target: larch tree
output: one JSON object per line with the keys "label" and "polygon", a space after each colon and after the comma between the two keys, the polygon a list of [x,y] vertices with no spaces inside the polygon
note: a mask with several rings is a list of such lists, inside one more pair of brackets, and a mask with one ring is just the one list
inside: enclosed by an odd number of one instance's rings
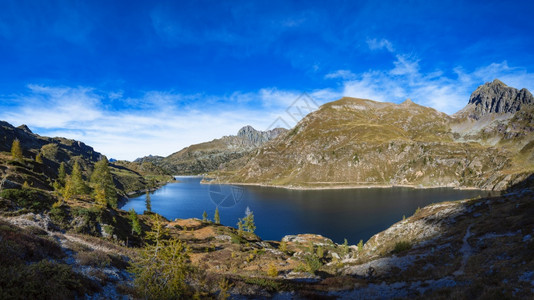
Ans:
{"label": "larch tree", "polygon": [[101,160],[95,163],[94,170],[91,176],[91,182],[93,186],[94,191],[95,201],[100,192],[100,201],[96,201],[102,204],[108,205],[114,208],[118,207],[117,206],[117,195],[115,187],[109,166],[109,162],[105,156]]}
{"label": "larch tree", "polygon": [[58,182],[62,187],[65,185],[66,181],[67,173],[66,175],[65,163],[63,162],[61,162],[58,171]]}
{"label": "larch tree", "polygon": [[75,161],[71,175],[67,177],[63,193],[63,197],[67,199],[71,198],[74,196],[87,195],[89,191],[88,187],[83,179],[81,169],[79,164]]}
{"label": "larch tree", "polygon": [[16,160],[23,161],[23,154],[19,139],[15,139],[12,144],[11,151],[12,158]]}
{"label": "larch tree", "polygon": [[139,236],[143,235],[142,234],[142,228],[137,214],[133,208],[132,207],[129,211],[129,218],[131,222],[132,230],[132,234],[136,234]]}

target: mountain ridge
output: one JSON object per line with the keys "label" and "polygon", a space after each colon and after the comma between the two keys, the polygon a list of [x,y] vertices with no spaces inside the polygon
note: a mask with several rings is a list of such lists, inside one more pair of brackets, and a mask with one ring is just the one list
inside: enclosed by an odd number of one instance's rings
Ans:
{"label": "mountain ridge", "polygon": [[[521,93],[493,93],[494,98],[501,94],[510,96],[500,102],[510,109],[518,109],[513,113],[507,113],[505,118],[493,118],[500,120],[498,124],[486,124],[477,128],[471,126],[493,116],[501,116],[500,109],[488,110],[483,118],[477,119],[459,114],[450,116],[431,108],[415,104],[411,100],[398,104],[346,97],[323,105],[316,111],[309,114],[294,127],[274,141],[261,147],[252,154],[245,166],[237,170],[227,169],[212,174],[225,182],[269,185],[300,188],[342,186],[380,186],[403,185],[423,187],[435,187],[446,186],[458,188],[475,188],[501,190],[529,175],[534,169],[528,158],[533,156],[534,123],[528,99],[516,96],[529,95],[528,91]],[[484,89],[512,89],[497,80],[481,86],[475,91],[466,107],[477,107],[483,104],[474,100]],[[462,126],[481,130],[486,136],[470,135],[461,130]],[[483,131],[501,126],[501,131]],[[519,105],[518,101],[528,103]]]}
{"label": "mountain ridge", "polygon": [[136,159],[136,161],[150,161],[166,170],[170,173],[177,175],[196,175],[218,170],[220,166],[232,162],[239,165],[239,159],[245,157],[252,151],[258,147],[274,139],[279,135],[287,130],[283,128],[276,128],[271,130],[263,131],[256,130],[252,126],[248,125],[241,128],[236,135],[227,136],[207,142],[192,145],[184,148],[166,157],[154,156],[150,156]]}

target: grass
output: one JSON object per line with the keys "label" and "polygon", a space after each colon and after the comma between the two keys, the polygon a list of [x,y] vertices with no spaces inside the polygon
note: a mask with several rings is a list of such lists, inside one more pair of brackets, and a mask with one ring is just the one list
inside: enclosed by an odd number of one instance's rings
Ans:
{"label": "grass", "polygon": [[72,271],[71,266],[58,262],[64,255],[61,248],[55,240],[40,236],[35,234],[35,229],[25,229],[0,221],[0,235],[2,242],[0,246],[0,299],[70,299],[93,293],[100,288],[83,276]]}

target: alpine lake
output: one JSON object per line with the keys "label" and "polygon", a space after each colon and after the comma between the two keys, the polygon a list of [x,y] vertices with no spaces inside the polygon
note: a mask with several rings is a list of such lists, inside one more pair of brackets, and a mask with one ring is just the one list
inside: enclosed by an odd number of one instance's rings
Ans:
{"label": "alpine lake", "polygon": [[[253,212],[256,226],[256,234],[264,240],[279,240],[286,235],[309,233],[322,235],[331,239],[337,243],[343,243],[346,238],[350,244],[356,244],[360,240],[366,241],[375,234],[386,229],[403,218],[411,216],[417,208],[433,203],[458,200],[489,195],[495,192],[476,190],[461,190],[450,188],[441,188],[419,189],[402,187],[325,189],[301,190],[270,187],[209,184],[201,184],[202,177],[194,176],[176,176],[177,182],[169,183],[150,194],[152,210],[170,220],[192,218],[202,219],[203,212],[207,211],[208,219],[213,220],[215,210],[218,206],[222,225],[237,227],[238,218],[244,218],[247,207]],[[146,194],[130,199],[121,209],[128,210],[132,208],[140,215],[145,211]]]}

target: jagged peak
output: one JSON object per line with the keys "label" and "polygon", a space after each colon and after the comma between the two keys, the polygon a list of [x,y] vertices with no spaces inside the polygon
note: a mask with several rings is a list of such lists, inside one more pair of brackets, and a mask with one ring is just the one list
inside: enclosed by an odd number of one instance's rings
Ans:
{"label": "jagged peak", "polygon": [[237,136],[243,136],[247,135],[247,133],[253,132],[257,132],[257,130],[250,125],[247,125],[243,127],[238,131]]}
{"label": "jagged peak", "polygon": [[466,113],[471,119],[480,119],[482,116],[495,113],[500,114],[512,114],[520,110],[522,107],[534,105],[534,98],[530,92],[524,88],[520,90],[508,86],[497,78],[491,82],[485,83],[477,88],[471,95],[469,101],[468,106],[458,113],[457,115],[462,115]]}
{"label": "jagged peak", "polygon": [[498,85],[506,87],[508,87],[507,85],[498,79],[497,78],[493,80],[493,82],[487,84],[494,85]]}

